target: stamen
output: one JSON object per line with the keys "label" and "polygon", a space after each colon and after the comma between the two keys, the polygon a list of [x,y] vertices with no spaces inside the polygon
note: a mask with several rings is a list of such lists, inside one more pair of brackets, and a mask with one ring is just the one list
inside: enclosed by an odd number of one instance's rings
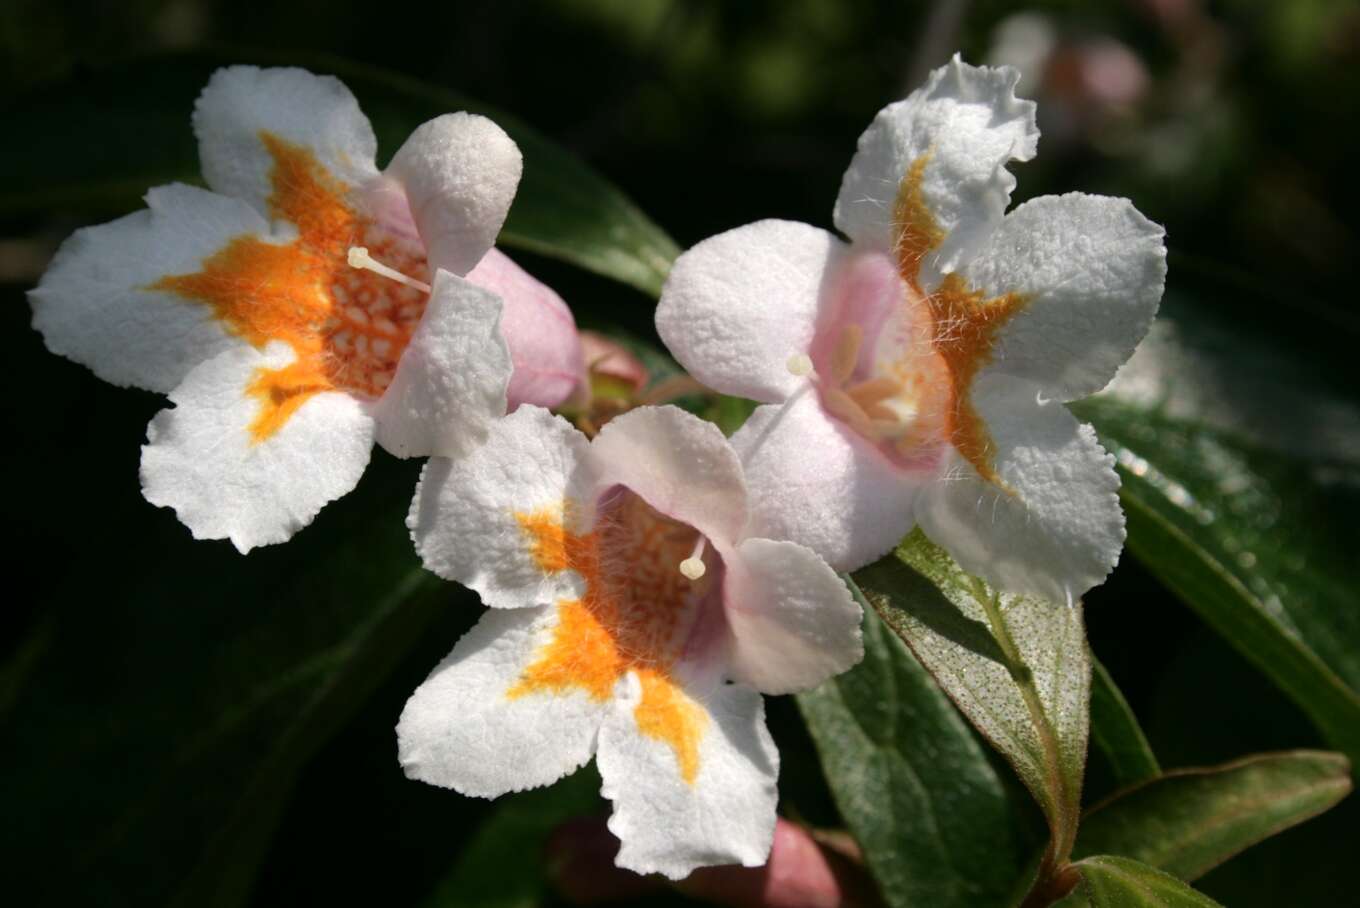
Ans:
{"label": "stamen", "polygon": [[898,395],[903,391],[902,386],[896,381],[890,378],[880,376],[849,387],[845,389],[849,396],[863,407],[868,406]]}
{"label": "stamen", "polygon": [[430,285],[412,278],[396,270],[377,261],[370,256],[367,248],[361,246],[349,247],[347,259],[349,266],[362,270],[368,270],[390,279],[428,294],[432,289]]}
{"label": "stamen", "polygon": [[843,330],[832,353],[831,360],[831,379],[837,384],[843,384],[852,376],[858,361],[858,356],[863,337],[863,330],[859,325],[852,323]]}
{"label": "stamen", "polygon": [[823,403],[829,411],[849,424],[862,435],[871,439],[875,437],[876,431],[867,415],[855,400],[838,388],[823,388]]}
{"label": "stamen", "polygon": [[812,373],[813,369],[813,364],[811,359],[806,353],[799,353],[790,357],[787,362],[787,368],[789,372],[798,377],[803,377]]}
{"label": "stamen", "polygon": [[706,566],[703,560],[703,555],[706,549],[707,539],[701,535],[691,555],[679,564],[679,572],[689,580],[696,581],[703,577],[706,572]]}

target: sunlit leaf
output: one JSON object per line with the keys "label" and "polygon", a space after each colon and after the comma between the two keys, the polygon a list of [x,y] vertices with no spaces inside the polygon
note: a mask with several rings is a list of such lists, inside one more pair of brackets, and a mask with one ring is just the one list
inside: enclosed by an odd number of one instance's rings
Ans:
{"label": "sunlit leaf", "polygon": [[1005,787],[980,745],[937,686],[870,607],[865,609],[865,660],[850,671],[797,698],[821,758],[826,777],[842,815],[858,842],[887,902],[896,908],[1003,905],[1024,851],[1014,829]]}
{"label": "sunlit leaf", "polygon": [[1094,808],[1082,819],[1075,855],[1115,854],[1135,859],[1188,881],[1195,879],[1250,846],[1329,809],[1351,791],[1349,762],[1340,754],[1310,751],[1257,755],[1216,768],[1176,771],[1117,795]]}
{"label": "sunlit leaf", "polygon": [[672,241],[613,186],[575,157],[515,118],[443,88],[336,58],[302,55],[270,59],[253,52],[156,56],[98,71],[87,71],[69,81],[45,87],[6,111],[7,133],[25,139],[0,145],[0,172],[24,176],[0,191],[0,212],[13,213],[60,208],[100,215],[118,214],[139,207],[141,194],[150,186],[173,181],[198,181],[197,151],[189,121],[195,98],[215,68],[232,63],[299,66],[340,77],[354,92],[377,132],[381,156],[390,156],[419,123],[448,111],[469,110],[492,116],[516,141],[524,154],[524,179],[499,242],[561,259],[656,295],[678,250]]}
{"label": "sunlit leaf", "polygon": [[883,619],[908,645],[971,723],[1005,756],[1042,807],[1052,832],[1048,868],[1059,866],[1070,849],[1079,813],[1089,720],[1090,665],[1079,607],[999,593],[962,571],[951,558],[917,531],[893,554],[856,573],[855,580]]}

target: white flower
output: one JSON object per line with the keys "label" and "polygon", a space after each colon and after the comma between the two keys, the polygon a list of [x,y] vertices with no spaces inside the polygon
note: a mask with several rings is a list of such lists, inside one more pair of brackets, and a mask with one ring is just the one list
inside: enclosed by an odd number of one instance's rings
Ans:
{"label": "white flower", "polygon": [[596,756],[605,794],[615,805],[609,828],[622,840],[619,866],[681,878],[700,865],[765,863],[775,821],[777,752],[765,727],[761,695],[806,689],[853,665],[862,656],[859,609],[836,574],[817,555],[795,543],[754,538],[746,532],[748,495],[738,457],[717,428],[673,407],[642,407],[612,420],[592,442],[562,419],[526,406],[492,426],[488,442],[461,460],[432,459],[426,467],[407,523],[427,568],[475,589],[491,609],[412,695],[398,725],[400,759],[409,776],[471,795],[492,796],[551,783]]}
{"label": "white flower", "polygon": [[1005,164],[1034,157],[1038,134],[1033,104],[1014,97],[1015,70],[970,67],[956,58],[911,96],[882,110],[862,137],[842,184],[833,219],[850,243],[807,224],[761,221],[708,239],[680,257],[666,285],[657,314],[657,329],[676,357],[696,378],[724,392],[782,405],[761,407],[732,441],[744,458],[755,508],[752,532],[807,544],[842,571],[870,562],[897,543],[917,523],[968,570],[1005,589],[1070,601],[1103,579],[1118,559],[1124,533],[1113,464],[1089,426],[1079,424],[1062,404],[1103,388],[1145,334],[1161,297],[1165,274],[1164,232],[1124,200],[1080,194],[1038,198],[1005,213],[1015,181]]}
{"label": "white flower", "polygon": [[241,551],[287,539],[359,480],[375,440],[396,455],[455,454],[479,443],[491,421],[522,400],[553,407],[571,394],[584,368],[571,314],[560,299],[492,248],[521,177],[521,153],[506,134],[486,118],[460,113],[438,117],[415,130],[383,173],[375,168],[375,135],[350,92],[337,80],[294,69],[239,67],[218,70],[200,97],[193,117],[207,190],[176,184],[150,190],[147,210],[78,232],[64,245],[31,298],[35,325],[53,351],[87,365],[104,380],[169,394],[174,405],[152,420],[142,458],[142,487],[149,502],[172,507],[197,538],[230,538]]}

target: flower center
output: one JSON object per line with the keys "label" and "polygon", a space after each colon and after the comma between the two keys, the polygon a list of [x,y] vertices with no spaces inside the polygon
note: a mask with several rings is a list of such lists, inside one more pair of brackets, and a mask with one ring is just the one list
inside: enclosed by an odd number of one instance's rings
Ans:
{"label": "flower center", "polygon": [[920,296],[898,276],[893,262],[884,255],[865,255],[848,262],[838,284],[839,294],[813,348],[818,390],[826,410],[876,445],[894,462],[907,468],[933,466],[943,445],[948,441],[947,411],[949,382],[947,365],[937,349],[931,311]]}
{"label": "flower center", "polygon": [[[228,329],[260,349],[273,340],[285,341],[294,350],[296,361],[281,369],[259,370],[246,391],[260,400],[260,409],[249,430],[255,443],[271,437],[312,394],[338,389],[369,398],[380,397],[393,378],[401,356],[424,312],[428,297],[428,266],[420,239],[391,229],[358,211],[352,203],[350,188],[335,178],[310,151],[264,131],[259,137],[272,158],[270,214],[296,228],[296,237],[284,244],[249,234],[235,237],[204,261],[200,272],[164,277],[149,287],[209,306]],[[348,251],[356,246],[371,250],[406,282],[388,280],[389,274],[349,267]]]}
{"label": "flower center", "polygon": [[572,507],[516,515],[538,567],[548,573],[573,570],[586,584],[582,597],[556,603],[559,621],[547,643],[506,694],[511,699],[530,694],[582,690],[599,702],[612,696],[618,681],[631,671],[637,675],[643,694],[633,714],[640,733],[666,743],[675,754],[682,777],[691,783],[697,778],[700,742],[708,720],[704,710],[687,697],[672,673],[713,597],[721,594],[723,563],[694,528],[663,515],[630,490],[618,486],[599,499],[594,530],[579,535],[566,528]]}
{"label": "flower center", "polygon": [[895,241],[891,255],[865,252],[848,260],[836,280],[827,319],[819,327],[811,355],[824,408],[876,444],[887,456],[904,468],[936,468],[948,444],[984,479],[1006,489],[994,466],[995,445],[972,399],[973,381],[994,358],[1000,329],[1028,300],[1019,292],[989,296],[955,273],[946,274],[929,293],[924,288],[921,273],[923,261],[947,237],[924,199],[923,180],[930,153],[914,160],[901,182],[894,209]]}

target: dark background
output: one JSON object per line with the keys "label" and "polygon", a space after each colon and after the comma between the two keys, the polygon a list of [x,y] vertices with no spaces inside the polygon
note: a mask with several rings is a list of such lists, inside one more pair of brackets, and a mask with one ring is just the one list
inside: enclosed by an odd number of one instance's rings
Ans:
{"label": "dark background", "polygon": [[[920,3],[823,0],[357,3],[341,0],[263,4],[186,0],[91,3],[8,0],[0,4],[0,104],[19,103],[48,84],[137,54],[227,45],[251,52],[336,54],[450,88],[518,115],[616,183],[683,246],[758,217],[783,217],[827,226],[841,174],[868,120],[958,49],[970,63],[1031,58],[1020,91],[1040,100],[1040,156],[1020,166],[1017,198],[1073,190],[1125,195],[1167,228],[1173,282],[1197,304],[1259,329],[1283,348],[1304,349],[1336,390],[1355,392],[1356,262],[1360,255],[1360,183],[1354,176],[1360,107],[1360,5],[1316,0],[1282,2]],[[232,636],[233,622],[308,603],[307,585],[273,586],[268,578],[327,555],[381,499],[406,499],[417,468],[378,454],[358,493],[331,507],[293,543],[249,556],[264,567],[238,585],[242,561],[225,543],[194,543],[172,515],[141,500],[136,467],[146,422],[162,404],[153,395],[113,388],[43,350],[23,299],[57,242],[91,214],[56,203],[39,213],[0,217],[0,307],[7,344],[5,466],[10,596],[0,618],[0,743],[12,757],[0,790],[7,798],[55,797],[48,826],[10,828],[15,839],[60,839],[60,827],[118,801],[117,779],[142,772],[139,755],[175,745],[175,728],[156,725],[161,699],[130,707],[118,695],[157,678],[189,699],[232,679],[197,677],[202,650]],[[356,716],[299,769],[298,789],[268,796],[283,818],[255,891],[257,901],[408,903],[426,893],[489,808],[403,779],[391,730],[404,698],[477,613],[463,600],[447,605]],[[1302,714],[1127,555],[1110,581],[1087,598],[1091,644],[1129,697],[1165,767],[1206,764],[1261,750],[1322,745]],[[1358,838],[1352,803],[1258,848],[1205,878],[1204,890],[1229,905],[1346,904],[1341,874]],[[650,335],[651,302],[635,291],[551,261],[517,256],[572,303],[581,322]],[[819,823],[836,821],[794,708],[782,701],[771,706],[787,765],[781,787],[798,813]],[[119,765],[86,766],[80,745],[130,723],[145,732]],[[146,834],[134,825],[106,831],[107,849],[138,851]],[[1094,756],[1087,795],[1098,795],[1110,776]],[[26,767],[46,779],[69,777],[70,790],[27,781]],[[0,113],[0,142],[25,142]],[[30,685],[42,686],[41,708],[24,706]],[[0,184],[22,184],[24,174],[1,173]]]}

